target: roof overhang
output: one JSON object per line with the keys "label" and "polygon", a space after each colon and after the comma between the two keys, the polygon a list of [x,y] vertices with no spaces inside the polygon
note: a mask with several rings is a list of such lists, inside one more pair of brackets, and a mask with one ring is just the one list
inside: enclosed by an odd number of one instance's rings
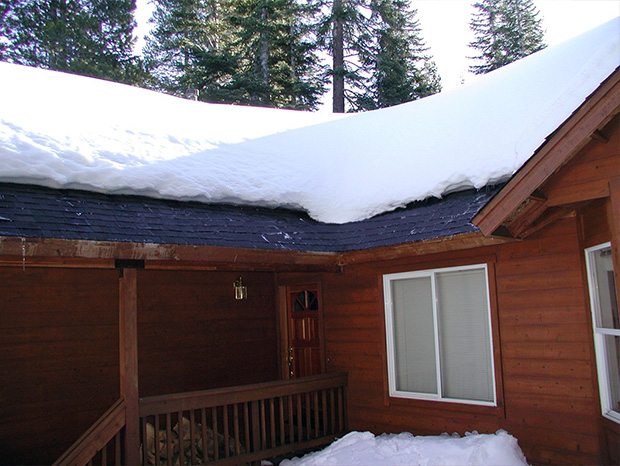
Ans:
{"label": "roof overhang", "polygon": [[[490,235],[517,238],[523,238],[542,227],[557,219],[570,214],[571,206],[551,206],[545,197],[538,191],[545,181],[555,173],[591,140],[601,138],[600,130],[620,112],[620,68],[618,68],[599,87],[545,142],[511,179],[478,213],[472,221],[486,236]],[[610,195],[606,187],[601,187],[601,191],[591,194],[592,199]]]}

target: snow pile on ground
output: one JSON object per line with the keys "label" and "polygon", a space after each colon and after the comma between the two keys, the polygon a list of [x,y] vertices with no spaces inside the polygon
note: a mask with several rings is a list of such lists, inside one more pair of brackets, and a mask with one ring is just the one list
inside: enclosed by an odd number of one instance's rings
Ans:
{"label": "snow pile on ground", "polygon": [[467,434],[463,437],[444,435],[438,436],[414,436],[410,433],[392,434],[385,434],[375,437],[371,432],[351,432],[322,451],[309,454],[301,458],[295,458],[281,462],[280,466],[313,466],[326,465],[349,466],[413,466],[417,465],[424,466],[440,465],[445,466],[524,466],[528,464],[515,438],[504,431],[499,430],[496,434]]}
{"label": "snow pile on ground", "polygon": [[553,131],[620,65],[620,18],[565,43],[551,47],[475,80],[455,90],[391,108],[334,119],[331,115],[207,104],[175,98],[135,88],[65,74],[0,64],[0,180],[111,193],[137,194],[174,199],[302,208],[319,221],[341,223],[367,218],[417,200],[507,179],[527,160]]}

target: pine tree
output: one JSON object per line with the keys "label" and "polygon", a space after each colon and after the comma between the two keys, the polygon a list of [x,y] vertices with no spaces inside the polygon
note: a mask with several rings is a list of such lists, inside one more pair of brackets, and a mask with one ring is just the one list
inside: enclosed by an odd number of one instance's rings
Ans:
{"label": "pine tree", "polygon": [[366,51],[372,46],[371,13],[370,0],[328,0],[320,4],[321,8],[329,13],[323,15],[317,25],[317,31],[323,48],[332,58],[332,65],[329,73],[332,79],[332,104],[334,113],[344,113],[347,103],[351,104],[359,94],[365,92],[367,84],[368,74],[364,71],[360,62],[360,54],[371,53]]}
{"label": "pine tree", "polygon": [[483,74],[508,64],[546,47],[542,27],[542,20],[538,18],[538,12],[531,0],[480,0],[473,5],[478,10],[474,14],[469,26],[475,35],[475,39],[468,45],[480,53],[474,58],[483,63],[470,66],[470,71],[476,74]]}
{"label": "pine tree", "polygon": [[419,24],[415,17],[417,13],[410,8],[409,0],[334,0],[331,6],[331,14],[324,18],[321,32],[325,35],[327,51],[332,54],[333,62],[331,70],[333,86],[333,112],[349,111],[360,111],[385,107],[405,102],[441,91],[440,79],[433,61],[425,54],[426,48],[420,34]]}
{"label": "pine tree", "polygon": [[[145,61],[152,78],[150,86],[170,93],[183,96],[188,89],[200,89],[213,83],[200,82],[204,75],[203,68],[214,69],[226,75],[232,65],[224,59],[222,64],[219,59],[220,35],[218,28],[219,1],[187,0],[155,0],[154,11],[151,21],[155,26],[147,38],[144,50]],[[218,75],[217,71],[207,73],[208,76]]]}
{"label": "pine tree", "polygon": [[138,83],[143,77],[139,62],[132,52],[134,40],[133,36],[135,0],[16,0],[0,11],[4,16],[0,29],[2,59],[15,63],[64,71],[94,77],[129,83]]}
{"label": "pine tree", "polygon": [[360,54],[360,58],[365,68],[371,71],[367,92],[357,95],[354,104],[356,110],[368,110],[386,107],[418,99],[441,91],[441,85],[435,64],[426,53],[427,49],[421,37],[419,23],[415,18],[417,11],[410,8],[409,0],[374,0],[371,6],[373,13],[373,33],[375,45]]}
{"label": "pine tree", "polygon": [[292,0],[226,0],[205,2],[201,0],[158,0],[153,20],[157,26],[145,49],[148,63],[155,77],[155,87],[181,96],[188,87],[198,89],[200,100],[218,102],[306,109],[315,109],[324,90],[322,74],[312,41],[307,18],[311,12]]}
{"label": "pine tree", "polygon": [[310,19],[315,10],[312,3],[303,5],[294,0],[233,0],[230,15],[230,22],[235,28],[232,35],[235,39],[233,46],[238,58],[239,68],[237,74],[233,79],[238,90],[244,93],[241,103],[289,108],[308,109],[316,109],[321,96],[325,91],[323,71],[316,53],[315,43],[311,31]]}

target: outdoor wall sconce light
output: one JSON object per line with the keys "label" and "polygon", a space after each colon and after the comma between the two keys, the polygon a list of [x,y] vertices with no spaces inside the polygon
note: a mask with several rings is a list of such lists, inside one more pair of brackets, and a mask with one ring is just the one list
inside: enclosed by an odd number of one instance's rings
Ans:
{"label": "outdoor wall sconce light", "polygon": [[242,279],[241,277],[233,283],[234,289],[234,295],[236,300],[248,299],[247,298],[247,290],[246,286],[242,284]]}

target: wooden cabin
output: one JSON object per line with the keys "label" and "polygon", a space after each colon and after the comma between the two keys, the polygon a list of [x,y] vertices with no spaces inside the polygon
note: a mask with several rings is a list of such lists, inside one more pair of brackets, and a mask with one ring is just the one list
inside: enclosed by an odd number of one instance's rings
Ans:
{"label": "wooden cabin", "polygon": [[[620,400],[618,291],[620,281],[620,71],[615,70],[506,183],[452,193],[359,221],[340,225],[316,222],[302,212],[258,207],[204,204],[9,183],[0,183],[0,274],[3,286],[0,304],[1,387],[0,463],[5,464],[49,464],[62,457],[60,464],[87,463],[105,445],[106,462],[161,464],[173,462],[172,451],[188,451],[179,461],[200,462],[200,448],[217,464],[237,464],[322,445],[349,430],[368,430],[375,433],[408,431],[418,435],[506,430],[516,438],[531,464],[620,464]],[[86,432],[77,447],[69,449]]]}

